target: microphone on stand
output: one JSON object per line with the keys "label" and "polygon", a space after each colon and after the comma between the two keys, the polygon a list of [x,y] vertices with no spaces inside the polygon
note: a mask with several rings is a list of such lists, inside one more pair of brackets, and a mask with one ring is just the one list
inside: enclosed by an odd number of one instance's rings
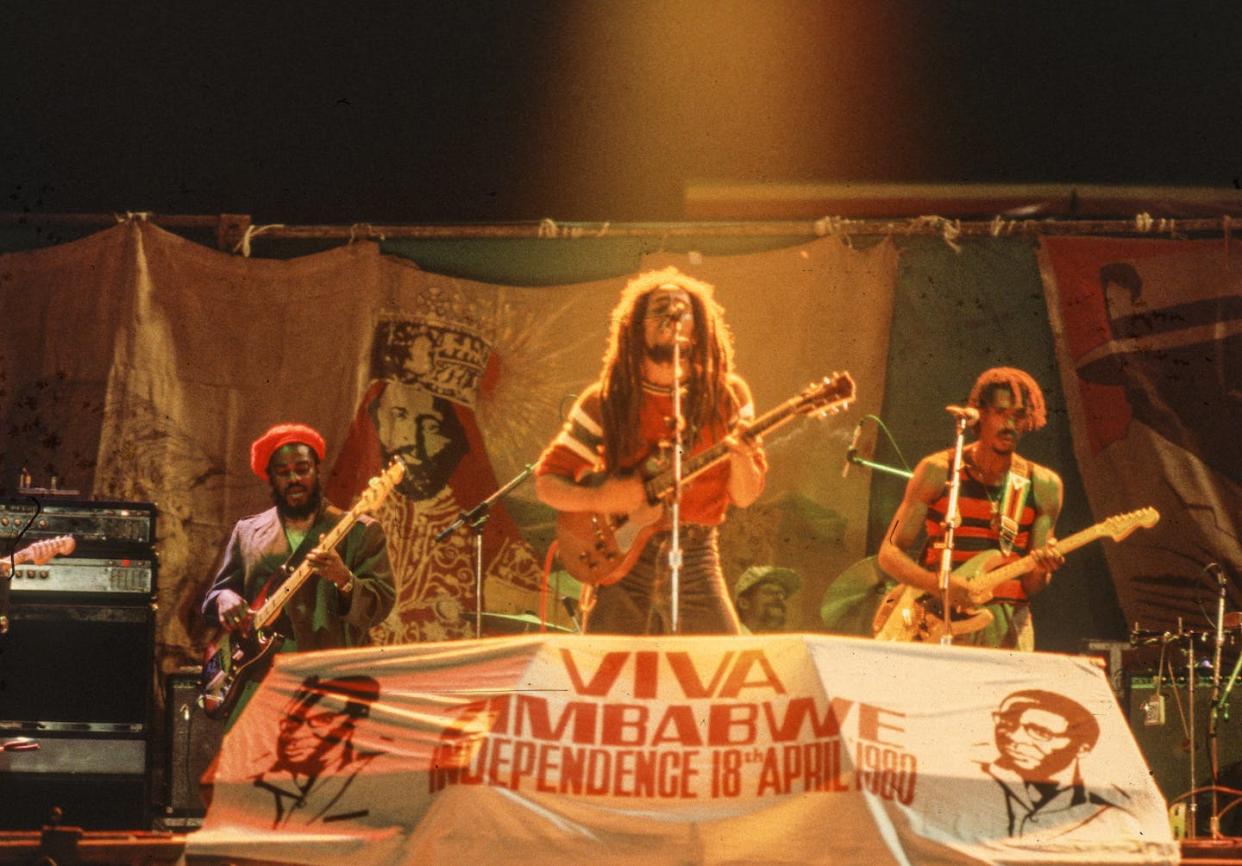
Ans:
{"label": "microphone on stand", "polygon": [[1217,582],[1223,585],[1226,581],[1222,566],[1218,562],[1213,562],[1204,567],[1204,573],[1214,577]]}
{"label": "microphone on stand", "polygon": [[852,465],[857,454],[859,441],[863,423],[861,419],[856,425],[853,431],[852,438],[846,456],[841,473],[841,478],[846,478],[850,467]]}
{"label": "microphone on stand", "polygon": [[966,407],[954,405],[947,405],[944,410],[954,417],[960,419],[964,419],[966,422],[971,423],[977,422],[980,416],[978,409],[971,407]]}

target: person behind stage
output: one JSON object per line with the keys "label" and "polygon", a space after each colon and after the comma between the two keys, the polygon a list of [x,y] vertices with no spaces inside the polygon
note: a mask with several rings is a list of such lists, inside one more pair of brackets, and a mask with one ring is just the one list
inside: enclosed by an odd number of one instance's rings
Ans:
{"label": "person behind stage", "polygon": [[[748,385],[733,372],[732,341],[711,286],[671,268],[641,274],[627,284],[611,316],[611,331],[600,380],[578,398],[561,433],[545,449],[536,468],[536,495],[546,504],[563,512],[630,513],[645,503],[643,482],[636,470],[672,436],[673,350],[677,321],[682,321],[682,406],[689,456],[722,441],[728,441],[728,457],[683,486],[681,505],[682,570],[680,584],[679,632],[738,634],[740,623],[730,602],[719,561],[716,533],[730,503],[745,508],[762,493],[767,465],[761,443],[735,434],[755,415]],[[669,526],[666,512],[656,534],[647,542],[630,572],[617,583],[599,587],[586,630],[591,633],[652,634],[670,631]],[[585,477],[598,471],[607,475],[601,484]]]}
{"label": "person behind stage", "polygon": [[[985,605],[995,618],[989,626],[971,635],[958,636],[957,642],[1033,651],[1034,631],[1028,600],[1048,586],[1053,571],[1065,562],[1055,547],[1054,527],[1062,505],[1063,483],[1055,472],[1019,456],[1015,450],[1023,434],[1042,428],[1047,420],[1043,393],[1030,375],[1018,369],[1001,367],[982,372],[971,391],[969,405],[981,413],[973,428],[977,438],[963,449],[959,510],[961,515],[953,557],[954,568],[981,552],[998,548],[1007,553],[1033,555],[1037,568],[997,588]],[[925,457],[916,468],[879,551],[879,566],[896,580],[933,594],[937,593],[940,550],[935,544],[942,540],[949,493],[948,478],[953,452],[949,449]],[[950,576],[949,599],[954,608],[972,606],[967,581],[955,574]],[[907,554],[923,531],[928,537],[917,561]]]}
{"label": "person behind stage", "polygon": [[364,514],[335,548],[324,552],[313,551],[321,535],[334,527],[345,513],[322,498],[319,470],[325,451],[324,439],[314,429],[302,424],[277,424],[251,445],[251,470],[270,485],[274,508],[240,520],[234,527],[202,610],[209,624],[233,630],[248,622],[252,604],[279,568],[296,550],[307,549],[305,561],[313,565],[317,575],[301,587],[286,604],[276,629],[287,638],[281,651],[304,651],[367,645],[369,629],[382,621],[394,604],[395,592],[383,531],[379,524]]}
{"label": "person behind stage", "polygon": [[785,631],[787,626],[788,600],[801,588],[801,577],[798,572],[788,568],[768,565],[761,565],[748,567],[734,584],[734,601],[742,626],[742,632],[752,634]]}

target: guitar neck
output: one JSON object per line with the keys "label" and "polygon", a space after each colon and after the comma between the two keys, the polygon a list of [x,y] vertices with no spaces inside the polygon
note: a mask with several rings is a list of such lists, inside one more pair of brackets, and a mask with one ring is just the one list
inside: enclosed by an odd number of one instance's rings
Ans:
{"label": "guitar neck", "polygon": [[[979,587],[992,590],[1009,580],[1017,578],[1035,569],[1037,564],[1033,556],[1029,554],[1024,557],[988,572],[975,582]],[[1067,553],[1109,534],[1104,523],[1099,523],[1056,541],[1057,550],[1063,554]]]}
{"label": "guitar neck", "polygon": [[[254,615],[254,623],[261,628],[270,627],[278,617],[285,604],[306,582],[314,572],[313,568],[305,559],[288,578],[277,587]],[[343,539],[360,517],[363,509],[355,505],[332,529],[325,533],[312,552],[324,552],[332,549]]]}
{"label": "guitar neck", "polygon": [[[764,414],[749,425],[745,434],[748,438],[760,435],[768,431],[775,429],[798,415],[806,402],[799,397],[794,397]],[[702,473],[728,456],[729,450],[727,443],[720,442],[683,461],[682,468],[682,477],[683,483]],[[655,475],[645,483],[648,500],[653,502],[660,499],[672,490],[674,479],[672,470],[668,469]]]}

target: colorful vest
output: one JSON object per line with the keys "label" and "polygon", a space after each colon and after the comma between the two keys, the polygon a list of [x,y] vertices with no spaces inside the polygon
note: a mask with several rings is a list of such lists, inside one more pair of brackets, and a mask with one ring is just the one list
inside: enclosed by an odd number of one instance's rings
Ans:
{"label": "colorful vest", "polygon": [[[961,523],[956,532],[952,564],[955,569],[981,552],[1000,549],[999,508],[1004,492],[1004,484],[989,487],[974,479],[963,465],[959,501]],[[947,481],[942,495],[929,505],[925,525],[927,540],[920,561],[925,568],[937,571],[940,565],[940,550],[936,545],[944,536],[944,523],[949,501],[949,489]],[[1035,517],[1033,494],[1026,497],[1018,520],[1018,528],[1011,555],[1003,561],[1009,561],[1029,553],[1031,541],[1031,530]],[[1016,579],[1001,584],[994,592],[994,598],[1001,601],[1026,602],[1027,598],[1020,581]]]}

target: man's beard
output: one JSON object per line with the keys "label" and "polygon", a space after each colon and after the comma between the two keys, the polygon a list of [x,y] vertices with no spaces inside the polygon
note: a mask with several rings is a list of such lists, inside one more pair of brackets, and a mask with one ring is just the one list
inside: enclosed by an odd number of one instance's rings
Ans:
{"label": "man's beard", "polygon": [[[278,512],[284,518],[303,519],[317,513],[322,504],[322,490],[317,478],[311,487],[305,501],[300,505],[290,505],[278,490],[273,488],[272,497]],[[285,495],[289,492],[286,488]]]}
{"label": "man's beard", "polygon": [[674,347],[671,343],[669,344],[660,344],[652,346],[648,346],[645,351],[647,358],[656,363],[665,364],[672,363]]}

